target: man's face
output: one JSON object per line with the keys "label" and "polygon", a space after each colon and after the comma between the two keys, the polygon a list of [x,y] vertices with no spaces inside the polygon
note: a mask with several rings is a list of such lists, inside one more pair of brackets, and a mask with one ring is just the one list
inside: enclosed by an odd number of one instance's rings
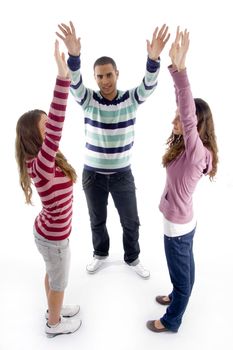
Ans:
{"label": "man's face", "polygon": [[95,67],[94,72],[95,79],[97,83],[101,93],[103,97],[111,101],[112,100],[116,97],[117,91],[117,81],[119,73],[117,69],[116,71],[112,65],[113,64],[108,64],[104,65],[99,65]]}

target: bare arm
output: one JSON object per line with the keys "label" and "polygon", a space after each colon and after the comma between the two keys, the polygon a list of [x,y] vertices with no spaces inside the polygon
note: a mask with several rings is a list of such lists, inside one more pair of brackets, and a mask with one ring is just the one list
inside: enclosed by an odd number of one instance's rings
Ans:
{"label": "bare arm", "polygon": [[60,141],[62,134],[63,125],[65,118],[66,109],[69,92],[70,84],[70,80],[68,76],[68,69],[66,64],[65,59],[64,53],[60,54],[58,41],[56,39],[55,45],[55,49],[54,54],[58,70],[58,74],[49,111],[46,123],[45,136],[43,141],[42,146],[35,160],[34,165],[36,171],[40,177],[49,180],[54,177],[55,171],[55,163],[56,155],[58,151]]}
{"label": "bare arm", "polygon": [[177,27],[176,38],[172,45],[169,53],[172,63],[172,67],[170,67],[170,71],[172,75],[175,86],[177,102],[177,105],[183,129],[183,136],[185,144],[185,151],[187,156],[195,165],[204,159],[206,151],[200,138],[197,128],[197,123],[196,110],[194,101],[187,73],[186,66],[186,56],[188,51],[189,45],[189,34],[185,28],[185,32],[180,32],[179,27]]}

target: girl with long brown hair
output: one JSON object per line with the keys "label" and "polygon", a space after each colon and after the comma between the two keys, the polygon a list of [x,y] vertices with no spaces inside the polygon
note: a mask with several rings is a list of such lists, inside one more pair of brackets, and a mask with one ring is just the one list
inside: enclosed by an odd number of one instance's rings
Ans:
{"label": "girl with long brown hair", "polygon": [[168,331],[177,332],[179,328],[192,291],[195,275],[195,267],[193,253],[193,239],[196,227],[196,219],[193,212],[192,197],[198,182],[203,175],[208,175],[211,181],[217,173],[218,152],[212,114],[208,104],[200,98],[193,98],[185,66],[185,60],[189,45],[189,34],[186,30],[181,33],[178,27],[175,41],[172,45],[169,53],[172,63],[169,68],[175,87],[177,106],[176,114],[173,123],[173,131],[167,142],[168,147],[163,158],[163,164],[166,169],[167,175],[165,188],[159,206],[164,218],[164,246],[170,278],[173,287],[170,295],[158,295],[155,300],[160,304],[168,306],[164,316],[158,320],[147,321],[147,327],[154,332],[161,332]]}
{"label": "girl with long brown hair", "polygon": [[45,327],[46,334],[51,337],[61,334],[73,333],[81,326],[81,320],[72,317],[79,312],[79,305],[63,305],[64,291],[67,285],[70,262],[69,236],[71,232],[73,196],[73,184],[76,180],[76,172],[59,150],[59,143],[61,138],[70,86],[70,80],[64,54],[60,54],[58,40],[55,44],[55,58],[58,68],[58,72],[50,110],[48,116],[43,110],[35,109],[25,113],[18,119],[16,130],[16,158],[19,169],[20,183],[25,195],[26,203],[32,204],[32,184],[34,184],[42,203],[42,210],[35,219],[34,228],[34,233],[36,245],[46,264],[45,287],[48,305],[48,309],[45,315],[47,321]]}

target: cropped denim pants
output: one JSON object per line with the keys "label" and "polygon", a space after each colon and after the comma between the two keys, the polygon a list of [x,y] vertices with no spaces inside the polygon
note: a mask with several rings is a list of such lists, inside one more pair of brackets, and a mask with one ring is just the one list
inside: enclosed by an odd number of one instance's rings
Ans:
{"label": "cropped denim pants", "polygon": [[101,257],[106,257],[109,253],[110,239],[106,225],[107,215],[108,196],[111,194],[116,208],[118,212],[123,232],[124,259],[126,263],[131,264],[137,261],[140,252],[139,241],[139,225],[140,225],[137,208],[136,196],[134,178],[130,170],[107,175],[98,173],[84,169],[82,179],[83,187],[85,194],[89,213],[92,233],[92,239],[94,250],[94,256]]}
{"label": "cropped denim pants", "polygon": [[187,234],[177,237],[169,237],[164,234],[164,243],[165,251],[169,273],[173,289],[169,297],[171,302],[164,315],[160,320],[163,325],[168,329],[172,331],[177,332],[181,324],[183,315],[187,306],[193,287],[195,276],[195,266],[193,254],[193,240],[195,229]]}

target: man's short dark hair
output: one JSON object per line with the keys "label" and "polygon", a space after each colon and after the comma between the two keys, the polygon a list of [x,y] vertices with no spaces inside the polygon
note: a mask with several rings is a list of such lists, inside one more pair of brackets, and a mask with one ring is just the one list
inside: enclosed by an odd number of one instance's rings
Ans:
{"label": "man's short dark hair", "polygon": [[115,62],[111,57],[105,56],[103,56],[99,58],[95,61],[93,68],[95,71],[95,67],[98,66],[102,65],[111,64],[113,66],[114,70],[117,70],[117,67]]}

